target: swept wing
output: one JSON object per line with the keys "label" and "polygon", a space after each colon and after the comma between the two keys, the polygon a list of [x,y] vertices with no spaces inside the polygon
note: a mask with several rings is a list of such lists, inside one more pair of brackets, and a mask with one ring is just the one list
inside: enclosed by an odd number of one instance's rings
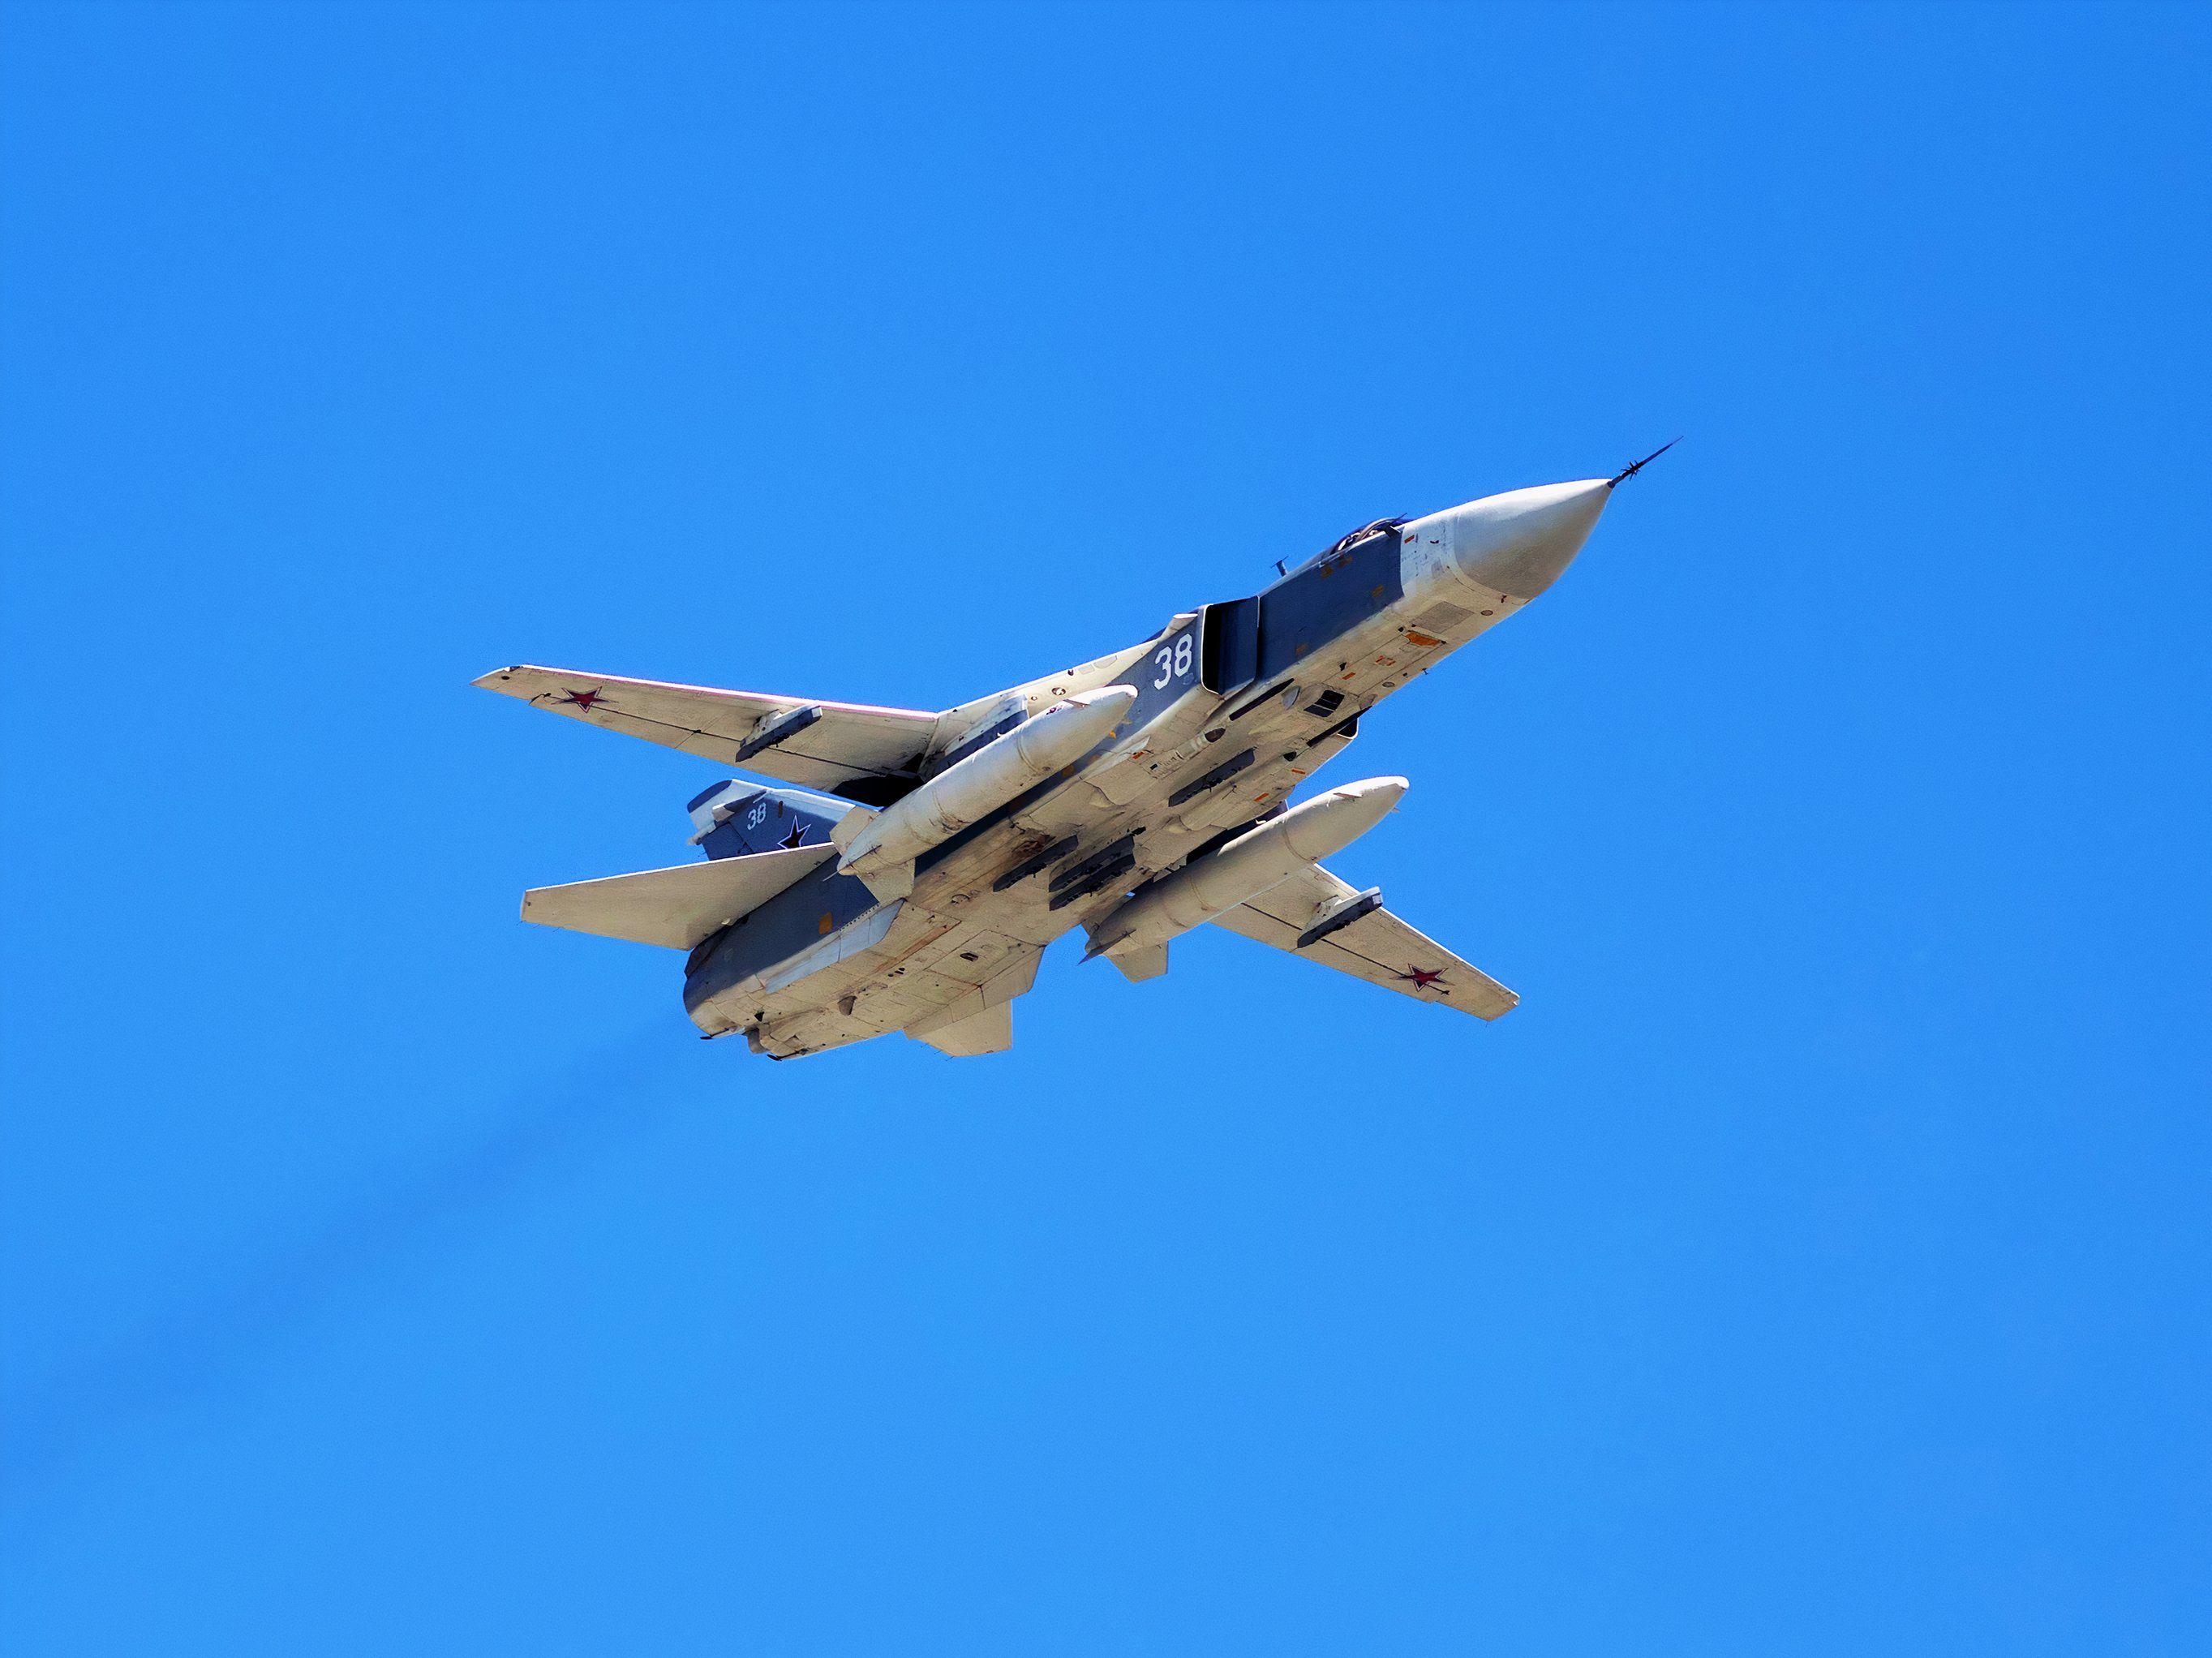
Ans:
{"label": "swept wing", "polygon": [[1377,908],[1300,950],[1296,941],[1315,922],[1359,896],[1357,890],[1317,865],[1212,920],[1213,925],[1416,999],[1455,1009],[1490,1021],[1516,1005],[1517,994],[1428,938],[1386,909]]}
{"label": "swept wing", "polygon": [[[872,805],[885,805],[911,787],[939,719],[936,714],[634,679],[526,665],[497,670],[474,681],[476,686],[524,700],[538,708],[776,779]],[[776,738],[764,746],[751,746],[761,738]],[[789,733],[776,738],[779,726]]]}

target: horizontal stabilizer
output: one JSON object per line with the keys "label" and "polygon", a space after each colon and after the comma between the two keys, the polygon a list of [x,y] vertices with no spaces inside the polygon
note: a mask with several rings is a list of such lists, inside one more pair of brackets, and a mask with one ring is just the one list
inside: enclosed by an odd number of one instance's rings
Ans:
{"label": "horizontal stabilizer", "polygon": [[817,845],[532,890],[524,894],[521,915],[527,922],[685,950],[791,886],[836,856],[834,847]]}

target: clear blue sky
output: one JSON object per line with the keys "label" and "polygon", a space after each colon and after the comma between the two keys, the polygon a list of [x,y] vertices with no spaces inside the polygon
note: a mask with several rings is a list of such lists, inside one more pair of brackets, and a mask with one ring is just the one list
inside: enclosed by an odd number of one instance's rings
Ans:
{"label": "clear blue sky", "polygon": [[[2184,8],[823,9],[11,5],[0,39],[0,488],[6,537],[1,1643],[10,1654],[2172,1654],[2212,1643],[2207,659],[2212,13]],[[1054,951],[1005,1058],[956,1063],[902,1039],[781,1066],[694,1040],[671,956],[520,926],[522,887],[679,861],[702,762],[526,711],[466,683],[511,660],[936,708],[1127,642],[1373,517],[1611,469],[1681,432],[1552,595],[1392,704],[1328,775],[1410,774],[1406,808],[1340,862],[1526,999],[1496,1027],[1445,1016],[1213,934],[1144,987]]]}

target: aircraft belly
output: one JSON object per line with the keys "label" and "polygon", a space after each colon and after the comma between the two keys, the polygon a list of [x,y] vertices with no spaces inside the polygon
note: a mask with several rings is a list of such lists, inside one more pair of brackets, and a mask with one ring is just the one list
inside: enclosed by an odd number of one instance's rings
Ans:
{"label": "aircraft belly", "polygon": [[[1139,682],[1144,722],[1105,753],[1042,784],[926,858],[909,896],[866,913],[866,890],[823,910],[830,887],[787,905],[803,920],[820,910],[835,917],[833,933],[782,956],[694,1012],[704,1029],[747,1029],[761,1050],[787,1058],[899,1030],[922,1035],[969,1020],[1030,988],[1043,949],[1062,934],[1100,915],[1150,877],[1174,867],[1202,841],[1273,810],[1352,739],[1347,727],[1374,705],[1510,611],[1510,601],[1422,575],[1388,603],[1258,681],[1261,695],[1216,695],[1173,677],[1175,640],[1190,636],[1191,618],[1182,618],[1124,673],[1122,683]],[[1096,890],[1054,908],[1054,877],[1128,841],[1127,865]],[[993,884],[1040,853],[1050,859],[999,891]],[[1156,662],[1167,684],[1142,683]]]}
{"label": "aircraft belly", "polygon": [[912,899],[883,908],[877,915],[845,930],[846,937],[787,963],[733,1001],[726,998],[710,1011],[725,1020],[723,1029],[745,1029],[757,1049],[780,1058],[794,1057],[902,1029],[934,1031],[1025,993],[1032,987],[1043,946],[994,926],[1007,917],[943,914]]}

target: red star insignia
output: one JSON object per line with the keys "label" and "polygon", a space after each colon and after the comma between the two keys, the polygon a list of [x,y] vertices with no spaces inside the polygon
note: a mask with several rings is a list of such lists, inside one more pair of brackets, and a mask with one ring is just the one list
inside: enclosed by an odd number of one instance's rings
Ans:
{"label": "red star insignia", "polygon": [[1410,972],[1396,975],[1402,981],[1410,981],[1417,989],[1428,987],[1437,983],[1443,976],[1441,970],[1431,970],[1416,968]]}
{"label": "red star insignia", "polygon": [[588,712],[597,704],[605,699],[603,692],[597,689],[580,691],[563,690],[562,701],[566,704],[574,706],[584,712]]}
{"label": "red star insignia", "polygon": [[806,825],[802,823],[795,825],[789,833],[780,841],[779,845],[785,848],[796,848],[803,843],[806,830]]}

